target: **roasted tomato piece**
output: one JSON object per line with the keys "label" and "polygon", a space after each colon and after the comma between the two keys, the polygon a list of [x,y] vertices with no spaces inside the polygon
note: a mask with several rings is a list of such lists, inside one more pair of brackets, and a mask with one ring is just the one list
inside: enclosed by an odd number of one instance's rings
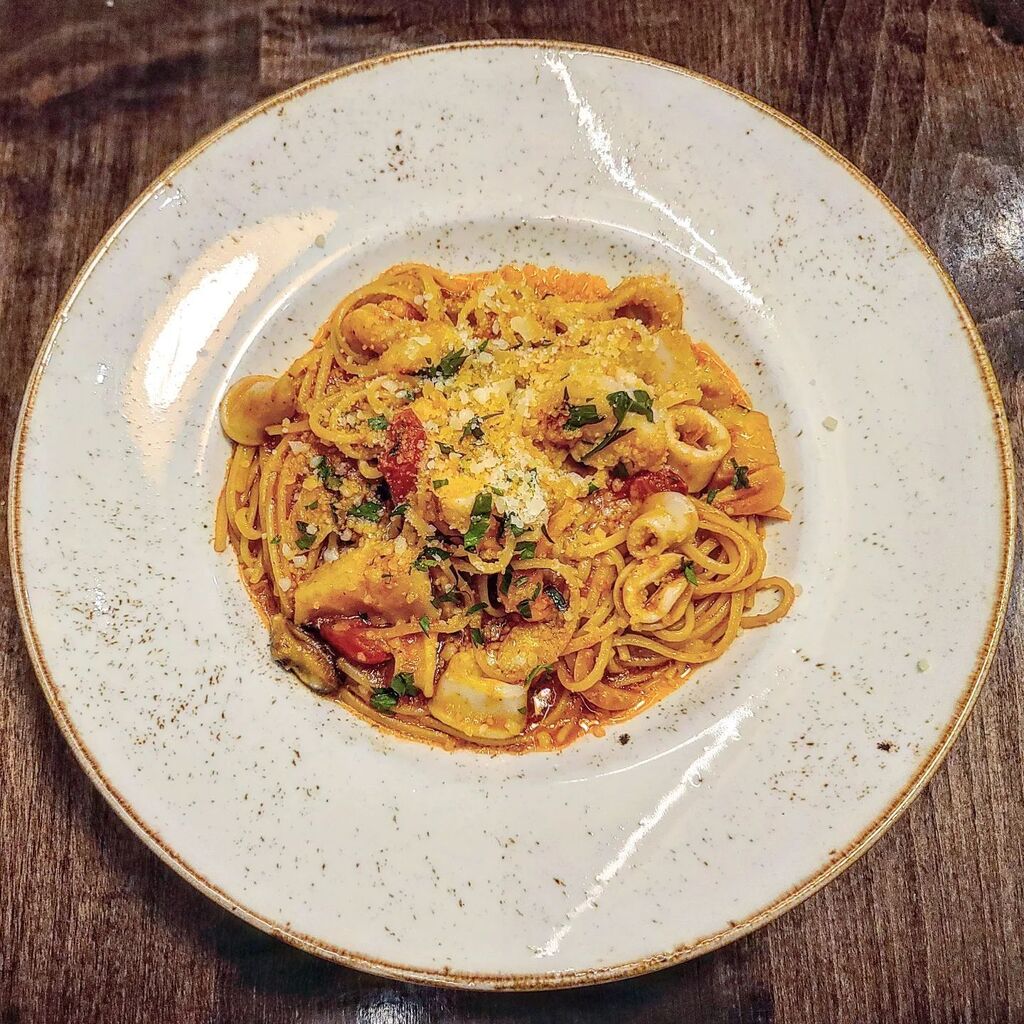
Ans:
{"label": "roasted tomato piece", "polygon": [[391,652],[385,644],[374,636],[374,630],[363,625],[347,620],[324,620],[319,623],[318,627],[321,637],[342,656],[356,664],[369,666],[382,664],[391,658]]}
{"label": "roasted tomato piece", "polygon": [[644,471],[634,474],[624,481],[624,489],[632,501],[641,502],[652,494],[673,491],[684,495],[688,493],[688,488],[684,480],[675,473],[669,470],[659,470],[657,471]]}
{"label": "roasted tomato piece", "polygon": [[378,460],[378,465],[386,480],[393,496],[399,500],[406,498],[415,488],[421,463],[426,447],[426,433],[420,420],[411,408],[404,408],[395,415],[387,429],[385,450]]}

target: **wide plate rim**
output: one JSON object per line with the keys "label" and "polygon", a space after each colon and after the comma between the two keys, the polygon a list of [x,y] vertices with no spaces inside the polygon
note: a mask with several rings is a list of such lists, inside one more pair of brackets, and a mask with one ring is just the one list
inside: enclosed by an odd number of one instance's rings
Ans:
{"label": "wide plate rim", "polygon": [[[798,905],[844,871],[869,850],[913,802],[938,769],[965,724],[988,673],[1001,633],[1009,598],[1016,533],[1015,470],[1005,410],[1000,389],[978,329],[950,277],[929,245],[890,198],[864,173],[828,143],[784,113],[745,92],[702,73],[658,59],[610,47],[548,39],[501,39],[451,42],[389,53],[330,70],[264,99],[208,133],[158,174],[111,225],[76,275],[53,316],[28,379],[16,426],[11,458],[7,521],[10,563],[17,610],[33,667],[55,720],[87,776],[126,825],[175,872],[216,903],[253,926],[300,949],[343,965],[397,980],[468,989],[525,991],[570,988],[631,978],[693,959],[748,934]],[[993,417],[993,430],[1002,472],[1002,554],[997,588],[983,642],[951,720],[914,775],[882,813],[828,863],[767,906],[719,932],[659,954],[606,967],[570,971],[488,975],[420,968],[366,957],[300,933],[244,907],[184,861],[140,815],[108,779],[69,718],[47,663],[32,615],[21,557],[20,501],[25,442],[38,388],[61,326],[90,274],[135,215],[173,176],[221,138],[270,109],[341,78],[401,60],[443,52],[493,48],[557,50],[594,54],[647,65],[690,78],[738,98],[797,134],[843,168],[884,207],[937,274],[957,314],[976,364]]]}

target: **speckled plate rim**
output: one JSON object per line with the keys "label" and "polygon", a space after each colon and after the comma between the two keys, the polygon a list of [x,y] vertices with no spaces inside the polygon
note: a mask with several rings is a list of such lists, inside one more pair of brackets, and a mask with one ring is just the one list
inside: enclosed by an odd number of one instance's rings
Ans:
{"label": "speckled plate rim", "polygon": [[[16,603],[31,660],[56,722],[89,778],[123,821],[174,871],[211,899],[246,922],[298,948],[352,968],[403,981],[471,989],[522,991],[567,988],[626,979],[684,962],[743,937],[804,901],[864,855],[914,800],[939,767],[963,727],[978,696],[998,644],[1010,593],[1016,525],[1014,462],[1004,406],[997,381],[977,327],[951,279],[928,244],[884,192],[839,152],[788,116],[748,94],[705,75],[657,59],[607,47],[551,40],[514,39],[455,42],[387,54],[330,71],[261,101],[202,138],[154,179],[108,230],[76,276],[53,317],[27,383],[14,438],[8,500],[8,539]],[[957,313],[992,411],[993,430],[1002,469],[1002,556],[997,590],[984,640],[947,728],[900,793],[877,819],[817,872],[744,920],[702,939],[650,957],[606,967],[552,973],[488,975],[426,970],[368,958],[296,932],[241,905],[187,864],[137,813],[108,779],[69,718],[49,670],[31,613],[22,564],[20,515],[24,444],[39,384],[51,354],[59,328],[92,271],[121,232],[155,192],[206,149],[254,117],[322,85],[396,61],[445,51],[501,47],[590,53],[643,64],[694,79],[737,98],[790,129],[840,165],[884,206],[938,275]]]}

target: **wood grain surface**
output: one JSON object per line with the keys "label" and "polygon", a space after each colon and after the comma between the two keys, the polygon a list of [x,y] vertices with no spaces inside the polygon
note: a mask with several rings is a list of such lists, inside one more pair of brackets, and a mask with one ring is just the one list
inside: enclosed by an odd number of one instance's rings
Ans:
{"label": "wood grain surface", "polygon": [[[206,132],[254,102],[318,72],[378,53],[462,38],[520,36],[572,39],[631,49],[693,68],[740,87],[804,123],[852,159],[894,199],[937,250],[977,319],[1001,382],[1018,450],[1024,397],[1024,23],[1023,0],[462,0],[458,2],[306,0],[0,0],[0,444],[6,460],[27,375],[56,304],[106,227],[162,167]],[[868,855],[801,907],[733,946],[653,976],[588,990],[530,995],[459,993],[390,983],[315,960],[253,930],[193,891],[128,832],[80,772],[51,718],[27,658],[13,603],[5,541],[0,559],[0,1022],[200,1022],[641,1021],[873,1021],[998,1022],[1024,1019],[1024,712],[1020,685],[1024,634],[1019,586],[1014,596],[995,667],[962,737],[924,794]],[[956,587],[956,553],[936,553],[950,559],[949,586]]]}

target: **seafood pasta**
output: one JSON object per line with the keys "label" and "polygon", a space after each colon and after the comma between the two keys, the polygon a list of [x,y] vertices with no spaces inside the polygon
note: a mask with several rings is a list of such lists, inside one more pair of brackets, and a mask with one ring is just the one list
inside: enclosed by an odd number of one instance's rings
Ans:
{"label": "seafood pasta", "polygon": [[[794,597],[788,581],[765,573],[764,524],[790,516],[782,504],[786,484],[769,422],[716,351],[685,333],[680,291],[661,277],[630,277],[611,288],[597,276],[525,265],[459,276],[417,263],[395,266],[342,300],[302,354],[281,377],[245,377],[229,388],[220,418],[233,447],[217,512],[216,547],[234,546],[246,586],[269,623],[271,654],[315,692],[334,698],[387,729],[434,742],[521,750],[554,749],[644,709],[679,685],[693,667],[718,657],[747,628],[767,625],[786,613]],[[754,598],[763,589],[777,595],[770,611],[756,611]]]}

